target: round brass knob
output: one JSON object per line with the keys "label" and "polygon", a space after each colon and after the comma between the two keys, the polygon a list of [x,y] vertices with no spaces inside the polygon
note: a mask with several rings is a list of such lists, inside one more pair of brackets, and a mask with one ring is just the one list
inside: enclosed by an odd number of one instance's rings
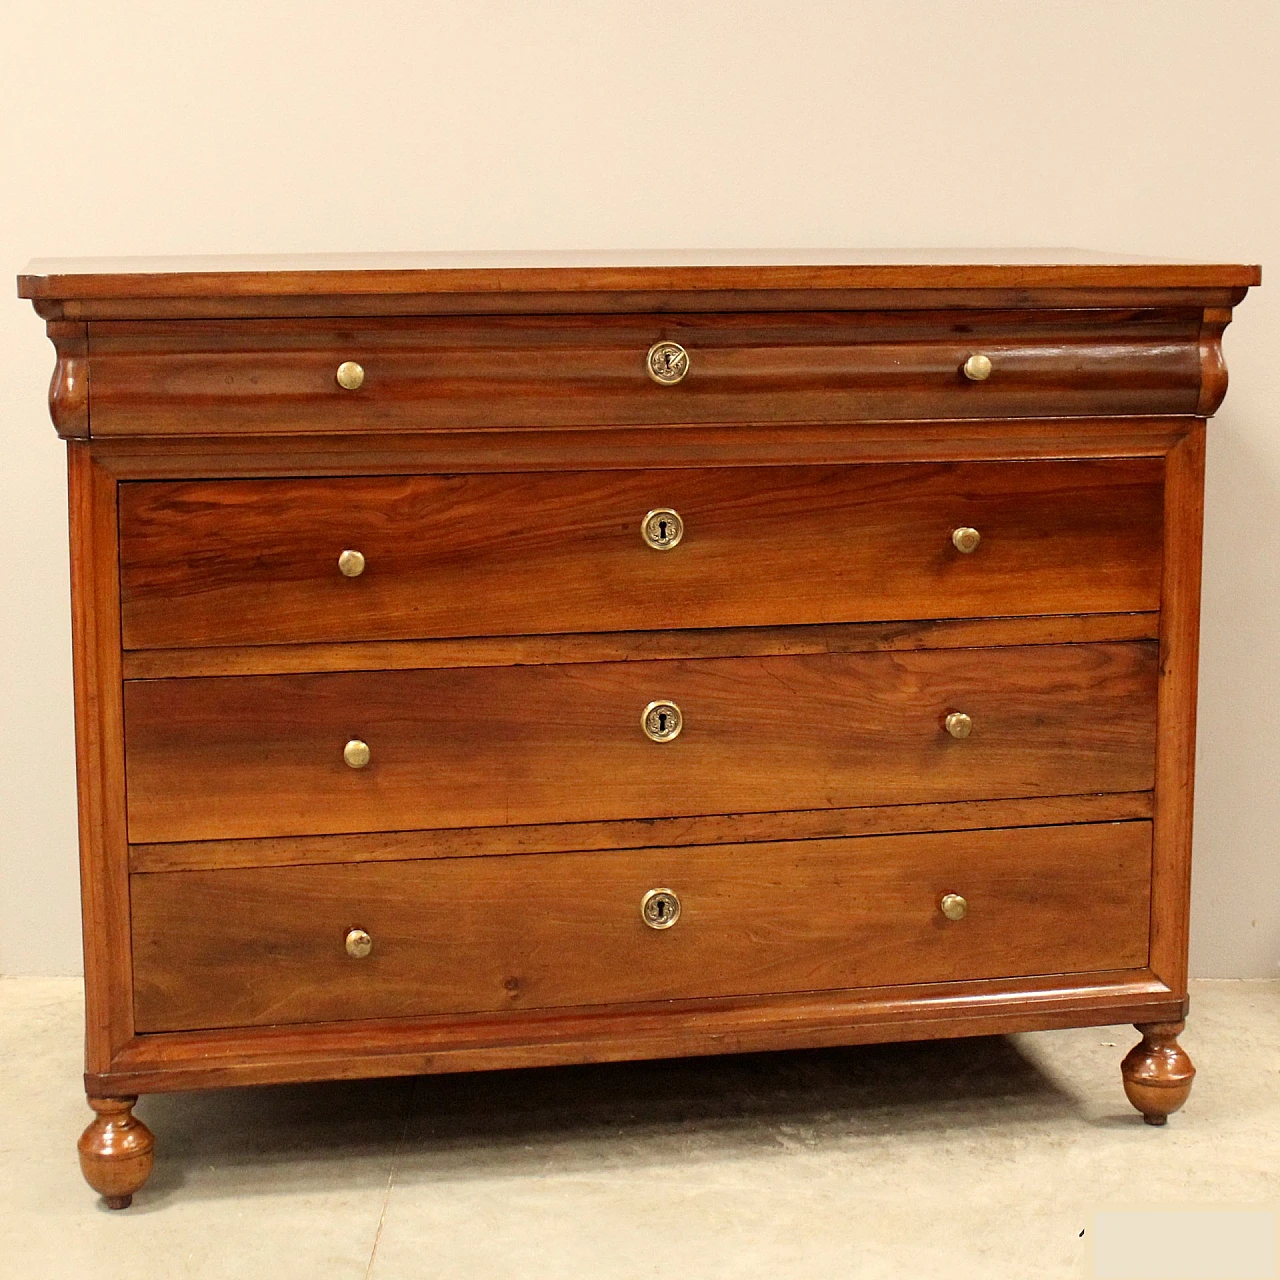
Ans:
{"label": "round brass knob", "polygon": [[662,930],[672,927],[679,918],[681,907],[678,897],[672,890],[665,888],[650,889],[643,897],[641,904],[641,913],[644,923],[654,929]]}
{"label": "round brass knob", "polygon": [[373,946],[372,938],[365,930],[358,928],[352,928],[347,934],[345,940],[345,948],[349,956],[355,959],[364,959],[371,953]]}
{"label": "round brass knob", "polygon": [[948,893],[941,898],[940,907],[943,914],[948,920],[957,921],[965,918],[967,914],[967,902],[964,897],[953,893]]}
{"label": "round brass knob", "polygon": [[336,374],[336,380],[341,387],[348,390],[356,390],[362,386],[365,376],[365,371],[359,363],[352,361],[346,361],[339,365]]}
{"label": "round brass knob", "polygon": [[682,539],[684,530],[683,521],[677,512],[670,508],[657,508],[648,512],[642,522],[641,530],[643,539],[649,547],[659,550],[673,549]]}
{"label": "round brass knob", "polygon": [[363,573],[366,564],[364,555],[356,550],[347,549],[342,551],[338,558],[338,566],[341,573],[345,576],[351,578],[358,577]]}
{"label": "round brass knob", "polygon": [[965,377],[972,381],[983,381],[989,378],[993,370],[992,362],[986,354],[976,353],[969,356],[964,362],[963,371]]}
{"label": "round brass knob", "polygon": [[662,385],[673,385],[683,380],[689,370],[689,357],[687,352],[680,344],[669,341],[660,341],[651,346],[646,356],[646,368],[651,379]]}
{"label": "round brass knob", "polygon": [[964,739],[971,735],[973,726],[971,717],[963,712],[952,712],[947,715],[944,722],[946,730],[953,738]]}
{"label": "round brass knob", "polygon": [[955,529],[951,536],[952,543],[958,551],[965,554],[971,554],[976,550],[981,541],[981,533],[974,528],[965,526]]}
{"label": "round brass knob", "polygon": [[669,742],[678,736],[682,729],[682,714],[678,706],[669,700],[657,700],[648,704],[642,714],[642,726],[646,735],[655,742]]}
{"label": "round brass knob", "polygon": [[353,739],[347,742],[343,750],[343,759],[348,766],[354,769],[362,769],[369,763],[371,756],[370,748],[363,740]]}

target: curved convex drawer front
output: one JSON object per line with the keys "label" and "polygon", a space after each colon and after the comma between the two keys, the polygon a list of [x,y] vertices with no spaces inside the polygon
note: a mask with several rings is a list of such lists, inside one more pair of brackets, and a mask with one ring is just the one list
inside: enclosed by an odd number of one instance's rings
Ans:
{"label": "curved convex drawer front", "polygon": [[617,819],[1141,790],[1152,788],[1158,648],[1152,641],[901,652],[129,681],[124,688],[129,838],[143,842]]}
{"label": "curved convex drawer front", "polygon": [[139,1031],[600,1004],[1136,968],[1147,963],[1151,833],[1147,822],[709,847],[135,875],[131,880],[136,1016]]}
{"label": "curved convex drawer front", "polygon": [[1202,307],[1136,310],[938,311],[434,317],[270,321],[92,322],[91,331],[92,428],[94,436],[637,425],[672,423],[805,422],[1124,414],[1193,414],[1200,396]]}
{"label": "curved convex drawer front", "polygon": [[1011,463],[901,464],[122,484],[120,491],[121,582],[124,643],[128,648],[765,625],[1153,610],[1159,607],[1163,470],[1159,458]]}

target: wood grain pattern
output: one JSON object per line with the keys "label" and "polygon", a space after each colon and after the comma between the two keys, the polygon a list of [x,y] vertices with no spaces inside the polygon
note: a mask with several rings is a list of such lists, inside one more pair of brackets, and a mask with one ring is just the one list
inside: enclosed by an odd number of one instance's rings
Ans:
{"label": "wood grain pattern", "polygon": [[1157,786],[1152,906],[1152,968],[1175,992],[1185,993],[1187,984],[1198,669],[1205,446],[1205,426],[1201,422],[1168,457],[1165,491],[1165,564],[1162,598],[1158,707]]}
{"label": "wood grain pattern", "polygon": [[[1150,789],[1153,779],[1156,646],[1135,643],[661,662],[143,681],[126,685],[129,830],[135,843],[725,813]],[[641,730],[642,709],[657,698],[675,700],[684,714],[684,731],[672,742],[652,743]],[[973,717],[973,737],[956,741],[942,727],[948,713],[959,708]],[[343,762],[343,745],[354,737],[370,745],[372,764],[350,770]]]}
{"label": "wood grain pattern", "polygon": [[89,389],[88,326],[81,322],[49,319],[45,329],[56,350],[57,360],[50,382],[48,397],[49,412],[58,435],[67,439],[87,439],[89,435]]}
{"label": "wood grain pattern", "polygon": [[[49,409],[69,448],[89,1094],[105,1113],[86,1136],[89,1178],[121,1202],[149,1159],[109,1166],[138,1092],[970,1035],[1133,1021],[1145,1039],[1124,1070],[1141,1110],[1162,1118],[1190,1079],[1171,1035],[1184,1016],[1204,425],[1227,389],[1221,334],[1258,268],[1102,258],[1065,251],[1012,254],[734,253],[455,256],[35,263],[20,280],[59,352]],[[668,556],[641,547],[638,518],[653,505],[676,505],[689,522],[686,544]],[[665,934],[639,924],[637,892],[670,878],[685,895],[685,918]],[[671,389],[647,381],[642,355],[656,338],[679,339],[693,354],[689,378]],[[639,734],[639,708],[656,696],[681,700],[687,728],[665,746]],[[355,528],[370,568],[350,582],[332,571]],[[943,877],[976,905],[952,925],[935,911]],[[371,961],[349,961],[340,939],[353,923],[375,928]],[[956,524],[980,526],[985,541],[972,558],[947,549]],[[371,741],[373,763],[356,772],[340,762],[352,733]],[[975,349],[993,356],[993,378],[970,384],[959,365]],[[349,394],[332,377],[346,358],[366,365],[366,384]],[[974,736],[953,741],[941,725],[953,708],[974,715]],[[125,508],[125,602],[118,567],[117,495]],[[134,944],[143,1028],[134,1027]]]}
{"label": "wood grain pattern", "polygon": [[[1130,968],[1146,962],[1151,830],[1145,822],[987,832],[599,853],[142,875],[132,879],[137,1020],[141,1031],[702,997]],[[672,887],[683,907],[673,929],[646,928],[638,906],[653,886]],[[348,957],[342,939],[354,925],[373,936],[373,953],[362,960]],[[947,892],[965,894],[970,912],[963,921],[946,920],[937,904]]]}
{"label": "wood grain pattern", "polygon": [[89,444],[71,441],[67,445],[71,564],[72,627],[82,919],[85,969],[86,1069],[91,1072],[104,1070],[116,1050],[133,1035],[124,746],[116,527],[116,482],[94,463]]}
{"label": "wood grain pattern", "polygon": [[405,831],[329,836],[268,838],[135,844],[129,849],[132,872],[156,872],[264,866],[313,865],[346,862],[402,861],[420,858],[485,856],[824,838],[1149,819],[1153,811],[1152,792],[1120,792],[1004,800],[806,810],[779,813],[704,815],[676,818]]}
{"label": "wood grain pattern", "polygon": [[[1059,462],[786,468],[129,484],[121,492],[121,581],[124,639],[127,648],[876,621],[886,619],[1151,610],[1159,601],[1162,467],[1156,459]],[[684,519],[684,539],[671,551],[654,551],[640,537],[645,513],[672,506]],[[950,542],[954,528],[976,526],[984,539],[975,554],[960,554]],[[346,547],[363,552],[366,570],[357,578],[343,578],[336,561]]]}
{"label": "wood grain pattern", "polygon": [[485,1014],[468,1014],[150,1034],[136,1037],[117,1054],[110,1071],[85,1077],[90,1092],[135,1088],[140,1092],[556,1065],[952,1037],[1007,1034],[1030,1030],[1181,1019],[1186,1005],[1145,969],[776,995]]}
{"label": "wood grain pattern", "polygon": [[922,288],[930,290],[1143,287],[1155,289],[1248,287],[1261,281],[1257,265],[1210,264],[1101,253],[1071,249],[772,249],[625,251],[457,251],[381,254],[206,256],[35,260],[19,276],[19,296],[31,298],[147,298],[306,295],[453,293],[582,293],[628,291],[783,289],[809,293],[833,289],[909,291]]}
{"label": "wood grain pattern", "polygon": [[921,620],[904,622],[686,630],[587,633],[534,636],[464,637],[438,640],[284,644],[129,650],[122,656],[125,679],[491,666],[878,651],[1158,639],[1159,613],[1102,614],[1012,618]]}
{"label": "wood grain pattern", "polygon": [[213,437],[108,437],[95,440],[94,456],[102,467],[121,480],[219,479],[370,475],[459,474],[569,470],[667,469],[897,462],[1002,461],[1040,459],[1162,457],[1185,435],[1193,421],[1184,417],[1135,416],[1118,419],[1017,419],[838,424],[736,424],[729,426],[674,425],[638,428],[360,433],[237,436],[232,450]]}
{"label": "wood grain pattern", "polygon": [[[476,429],[766,421],[848,422],[861,419],[990,418],[1030,415],[1191,414],[1201,397],[1201,308],[1111,313],[1088,311],[941,313],[854,312],[765,314],[368,319],[335,324],[321,320],[265,321],[91,322],[94,436],[306,431]],[[689,351],[689,374],[678,386],[660,387],[646,375],[645,353],[658,340],[678,341]],[[991,357],[995,370],[986,382],[969,382],[960,371],[968,355],[980,349]],[[355,392],[338,386],[334,370],[348,359],[364,368],[364,384]]]}

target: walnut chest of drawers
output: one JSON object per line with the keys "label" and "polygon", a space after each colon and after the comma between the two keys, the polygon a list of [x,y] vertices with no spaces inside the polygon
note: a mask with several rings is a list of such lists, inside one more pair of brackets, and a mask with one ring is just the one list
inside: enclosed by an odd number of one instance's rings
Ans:
{"label": "walnut chest of drawers", "polygon": [[50,411],[69,451],[76,708],[87,1002],[87,1094],[97,1115],[79,1143],[85,1177],[117,1208],[146,1180],[154,1141],[131,1107],[147,1091],[971,1035],[1133,1021],[1144,1037],[1122,1065],[1128,1097],[1155,1124],[1186,1100],[1194,1070],[1183,1053],[1204,428],[1227,388],[1220,336],[1257,269],[1052,255],[918,259],[833,253],[556,259],[532,255],[36,264],[19,280],[58,349]]}

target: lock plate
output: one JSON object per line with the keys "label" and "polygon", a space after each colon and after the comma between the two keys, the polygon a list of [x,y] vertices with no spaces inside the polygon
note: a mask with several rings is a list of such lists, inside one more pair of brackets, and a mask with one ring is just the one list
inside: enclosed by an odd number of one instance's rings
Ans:
{"label": "lock plate", "polygon": [[678,736],[682,729],[682,714],[678,706],[669,700],[655,700],[647,705],[642,714],[642,726],[646,735],[655,742],[669,742]]}
{"label": "lock plate", "polygon": [[670,550],[680,543],[683,536],[684,528],[682,519],[675,510],[668,508],[657,508],[648,512],[642,521],[641,530],[643,539],[649,547],[659,550]]}
{"label": "lock plate", "polygon": [[688,353],[680,344],[670,341],[660,341],[652,345],[646,356],[646,366],[649,376],[660,385],[673,385],[681,381],[687,374],[689,367]]}
{"label": "lock plate", "polygon": [[665,888],[656,888],[648,891],[641,900],[641,913],[644,923],[654,929],[662,930],[672,927],[679,918],[681,907],[678,897],[672,890]]}

